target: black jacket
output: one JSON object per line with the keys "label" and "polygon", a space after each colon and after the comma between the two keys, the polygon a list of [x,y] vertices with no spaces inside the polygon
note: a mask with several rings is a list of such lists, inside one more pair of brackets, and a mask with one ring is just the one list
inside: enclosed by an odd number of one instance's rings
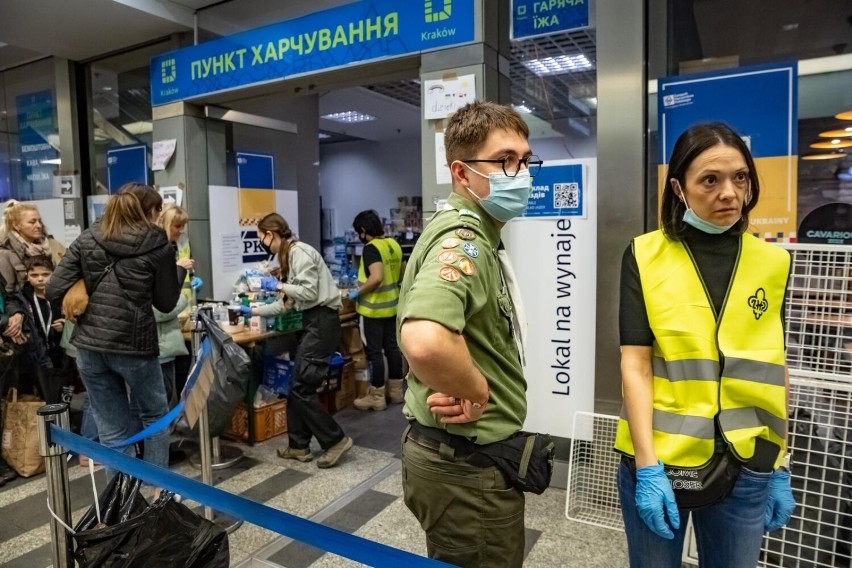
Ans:
{"label": "black jacket", "polygon": [[[71,342],[77,347],[94,351],[142,356],[159,355],[157,329],[152,306],[163,312],[170,312],[176,304],[181,288],[175,264],[175,251],[161,228],[151,225],[142,230],[126,233],[116,240],[104,241],[97,221],[91,228],[86,230],[72,243],[50,280],[46,293],[48,300],[61,299],[76,281],[83,277],[89,294],[89,302],[86,311],[78,319]],[[114,268],[95,286],[98,279],[115,259]]]}

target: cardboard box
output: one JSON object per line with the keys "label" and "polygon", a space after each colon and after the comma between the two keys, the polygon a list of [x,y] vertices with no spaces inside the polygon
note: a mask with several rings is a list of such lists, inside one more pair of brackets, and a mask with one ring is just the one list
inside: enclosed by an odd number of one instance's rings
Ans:
{"label": "cardboard box", "polygon": [[352,363],[349,363],[344,366],[342,377],[340,390],[335,394],[335,411],[338,411],[349,406],[356,399],[355,372]]}
{"label": "cardboard box", "polygon": [[[281,399],[272,403],[258,407],[254,409],[255,441],[260,442],[287,432],[287,399]],[[226,425],[226,435],[239,440],[248,441],[248,413],[244,403],[239,403],[232,414],[230,424]]]}

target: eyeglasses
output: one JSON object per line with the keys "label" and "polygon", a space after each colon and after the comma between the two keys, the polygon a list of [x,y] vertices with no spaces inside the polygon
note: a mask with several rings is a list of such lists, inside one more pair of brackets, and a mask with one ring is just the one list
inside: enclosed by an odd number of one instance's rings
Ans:
{"label": "eyeglasses", "polygon": [[526,166],[531,177],[535,177],[539,172],[543,162],[538,156],[534,155],[529,156],[518,160],[515,156],[510,156],[500,159],[490,159],[460,160],[464,163],[500,163],[504,173],[507,177],[515,177],[519,172],[522,166]]}

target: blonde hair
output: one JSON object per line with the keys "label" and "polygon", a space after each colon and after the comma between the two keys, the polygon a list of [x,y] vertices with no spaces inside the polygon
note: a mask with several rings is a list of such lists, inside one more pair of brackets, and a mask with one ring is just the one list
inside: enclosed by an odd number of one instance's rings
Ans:
{"label": "blonde hair", "polygon": [[[10,200],[7,205],[4,211],[4,228],[5,234],[10,234],[11,232],[16,231],[15,227],[21,220],[22,216],[25,211],[33,211],[40,215],[39,209],[35,204],[24,202],[20,202],[16,200]],[[43,228],[45,235],[47,231]]]}
{"label": "blonde hair", "polygon": [[157,225],[165,231],[168,238],[170,238],[172,228],[186,225],[188,221],[188,213],[182,208],[173,203],[170,203],[165,205],[157,220]]}

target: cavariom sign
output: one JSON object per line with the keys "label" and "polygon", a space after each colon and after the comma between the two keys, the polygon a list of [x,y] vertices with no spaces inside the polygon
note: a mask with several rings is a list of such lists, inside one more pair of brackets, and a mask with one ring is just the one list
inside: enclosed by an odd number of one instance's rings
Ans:
{"label": "cavariom sign", "polygon": [[474,0],[363,0],[354,3],[222,38],[155,57],[151,62],[151,99],[154,106],[220,92],[356,63],[422,52],[474,41]]}

